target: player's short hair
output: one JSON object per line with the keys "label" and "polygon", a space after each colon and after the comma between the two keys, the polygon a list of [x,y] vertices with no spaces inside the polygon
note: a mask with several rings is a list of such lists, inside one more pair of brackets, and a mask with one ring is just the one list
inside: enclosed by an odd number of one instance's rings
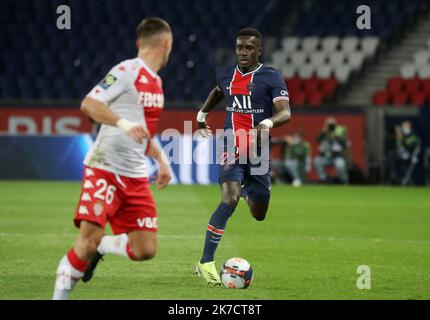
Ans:
{"label": "player's short hair", "polygon": [[253,36],[258,39],[262,42],[263,42],[263,37],[261,33],[256,29],[254,28],[248,27],[240,30],[239,31],[237,35],[237,37],[242,36]]}
{"label": "player's short hair", "polygon": [[144,19],[140,22],[137,28],[137,39],[143,43],[141,44],[151,44],[154,37],[155,36],[165,32],[172,33],[171,28],[167,21],[158,17],[152,17]]}

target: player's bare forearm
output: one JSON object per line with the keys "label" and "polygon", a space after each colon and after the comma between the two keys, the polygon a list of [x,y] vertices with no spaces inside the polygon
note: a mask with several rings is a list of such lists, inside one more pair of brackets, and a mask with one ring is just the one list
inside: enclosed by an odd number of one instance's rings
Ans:
{"label": "player's bare forearm", "polygon": [[113,126],[116,126],[116,124],[120,118],[116,115],[109,109],[107,105],[99,101],[89,97],[85,97],[81,104],[81,111],[88,115],[91,119],[98,123],[105,124]]}
{"label": "player's bare forearm", "polygon": [[109,109],[107,105],[99,101],[89,97],[86,97],[81,104],[81,110],[89,116],[93,120],[98,123],[109,125],[117,127],[123,131],[129,136],[137,143],[142,144],[144,139],[149,138],[149,134],[146,129],[146,128],[139,124],[127,120],[119,117]]}
{"label": "player's bare forearm", "polygon": [[160,190],[166,187],[172,178],[171,170],[169,162],[165,154],[158,146],[152,138],[149,142],[149,147],[146,155],[154,159],[158,162],[158,171],[157,178],[155,183],[158,189]]}
{"label": "player's bare forearm", "polygon": [[224,96],[223,93],[217,85],[216,87],[212,89],[202,107],[200,110],[201,112],[205,112],[205,113],[209,112],[215,108],[217,104],[221,101]]}
{"label": "player's bare forearm", "polygon": [[212,134],[210,129],[205,120],[207,115],[211,110],[215,108],[217,104],[221,101],[224,96],[223,93],[217,85],[216,87],[212,89],[202,107],[198,113],[197,116],[197,127],[200,133],[203,137],[207,137],[211,135]]}
{"label": "player's bare forearm", "polygon": [[149,143],[149,146],[146,155],[152,158],[158,162],[160,164],[165,164],[169,165],[168,159],[167,158],[165,154],[154,141],[152,138],[148,143]]}
{"label": "player's bare forearm", "polygon": [[275,101],[274,105],[276,112],[271,118],[269,118],[273,123],[273,127],[278,127],[283,125],[289,122],[291,117],[291,112],[290,107],[288,101],[285,100]]}

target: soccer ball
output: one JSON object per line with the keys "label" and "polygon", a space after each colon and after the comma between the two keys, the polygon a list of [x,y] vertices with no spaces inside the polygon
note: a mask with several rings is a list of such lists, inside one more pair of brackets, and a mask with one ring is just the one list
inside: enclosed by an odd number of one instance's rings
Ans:
{"label": "soccer ball", "polygon": [[222,265],[220,273],[221,280],[223,284],[226,288],[237,289],[245,289],[249,286],[252,281],[253,277],[253,271],[249,262],[241,258],[235,257],[228,260]]}

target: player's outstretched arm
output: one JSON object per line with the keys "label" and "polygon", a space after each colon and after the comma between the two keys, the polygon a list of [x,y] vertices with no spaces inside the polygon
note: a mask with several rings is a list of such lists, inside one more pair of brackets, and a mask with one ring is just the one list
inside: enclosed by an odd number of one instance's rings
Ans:
{"label": "player's outstretched arm", "polygon": [[224,96],[220,88],[217,86],[213,89],[212,89],[202,107],[197,115],[197,127],[200,133],[204,137],[209,137],[212,133],[210,129],[205,120],[207,115],[211,110],[215,108],[217,104],[221,101]]}
{"label": "player's outstretched arm", "polygon": [[138,143],[143,143],[143,140],[149,137],[149,134],[145,128],[139,124],[127,120],[119,117],[109,109],[107,105],[102,102],[97,100],[90,97],[86,97],[81,104],[81,110],[96,122],[117,127],[124,131],[128,135],[132,138]]}
{"label": "player's outstretched arm", "polygon": [[169,161],[163,150],[160,149],[153,139],[150,139],[149,146],[146,155],[156,160],[158,164],[158,172],[156,182],[157,189],[160,190],[166,187],[172,178],[172,175]]}

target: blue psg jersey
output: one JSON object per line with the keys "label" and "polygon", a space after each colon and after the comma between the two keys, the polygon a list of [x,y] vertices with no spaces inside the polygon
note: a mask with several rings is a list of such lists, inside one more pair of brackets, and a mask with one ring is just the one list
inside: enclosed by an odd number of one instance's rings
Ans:
{"label": "blue psg jersey", "polygon": [[218,68],[216,74],[218,86],[222,91],[226,100],[226,115],[224,128],[233,130],[234,132],[239,129],[249,130],[257,125],[263,120],[273,115],[273,103],[279,100],[289,100],[289,97],[285,82],[280,72],[273,68],[260,64],[255,70],[247,73],[242,73],[237,66],[224,67]]}

